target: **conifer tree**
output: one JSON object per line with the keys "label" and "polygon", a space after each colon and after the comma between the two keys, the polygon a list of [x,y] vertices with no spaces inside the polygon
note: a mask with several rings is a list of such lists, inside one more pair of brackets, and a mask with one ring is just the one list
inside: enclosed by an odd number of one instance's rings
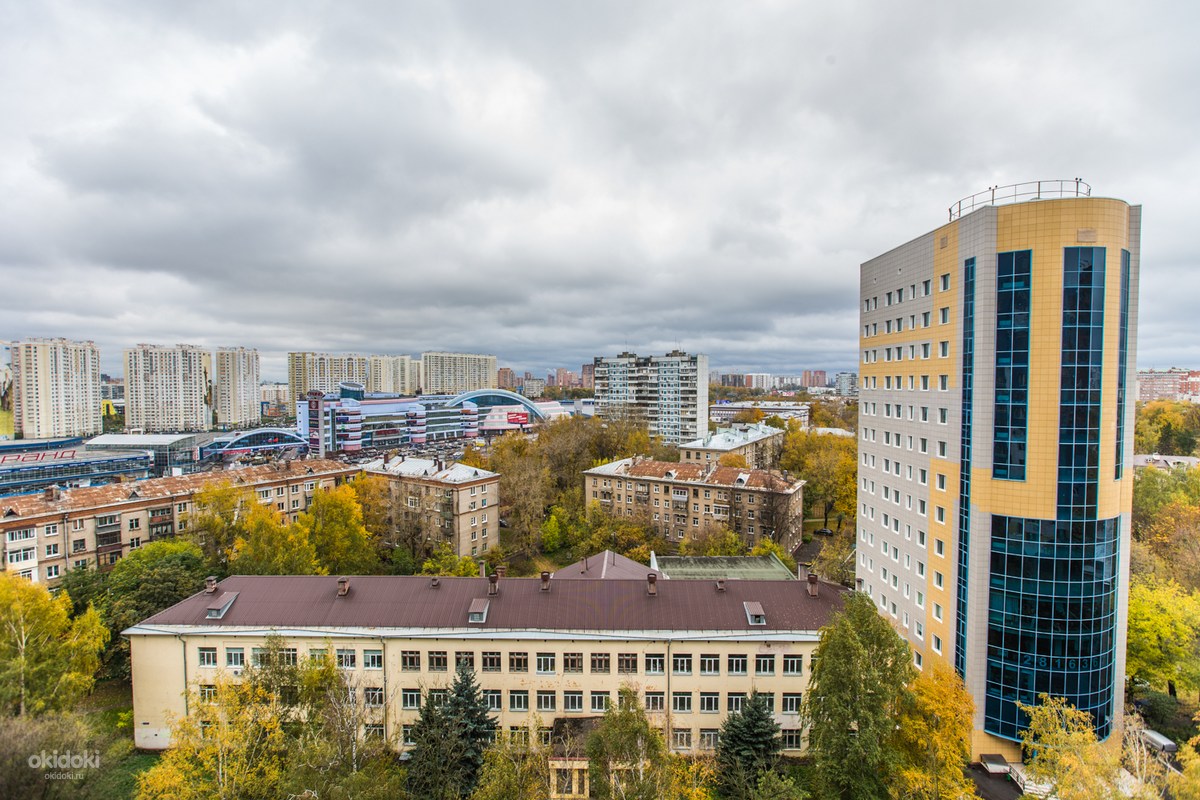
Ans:
{"label": "conifer tree", "polygon": [[476,787],[484,761],[484,755],[496,727],[496,721],[489,715],[488,708],[471,667],[461,663],[458,668],[455,680],[451,688],[445,712],[459,741],[458,775],[460,783],[458,792],[463,796],[469,796]]}
{"label": "conifer tree", "polygon": [[459,797],[459,784],[458,765],[462,756],[461,742],[455,731],[455,727],[442,704],[431,701],[427,692],[412,733],[412,744],[408,766],[408,787],[412,796],[434,800],[454,800]]}
{"label": "conifer tree", "polygon": [[760,776],[773,768],[780,752],[779,725],[775,722],[764,697],[753,691],[740,711],[729,715],[723,724],[717,750],[717,763],[724,796],[730,798],[749,798],[758,785]]}

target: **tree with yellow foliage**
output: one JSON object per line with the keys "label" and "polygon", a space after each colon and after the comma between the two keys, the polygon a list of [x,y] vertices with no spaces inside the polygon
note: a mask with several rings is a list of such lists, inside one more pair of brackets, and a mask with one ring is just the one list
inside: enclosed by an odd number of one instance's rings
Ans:
{"label": "tree with yellow foliage", "polygon": [[378,557],[374,547],[373,537],[364,526],[362,510],[352,487],[344,484],[330,489],[320,490],[313,495],[308,510],[299,516],[296,524],[315,549],[317,564],[329,574],[372,574],[378,566]]}
{"label": "tree with yellow foliage", "polygon": [[238,524],[238,534],[235,538],[229,563],[231,573],[247,575],[310,575],[327,574],[326,569],[318,564],[316,550],[306,531],[298,525],[282,525],[277,511],[256,502],[247,502]]}
{"label": "tree with yellow foliage", "polygon": [[1129,599],[1126,674],[1157,687],[1166,687],[1172,696],[1176,696],[1177,686],[1200,690],[1200,595],[1186,592],[1174,581],[1160,581],[1153,578],[1138,577],[1131,582]]}
{"label": "tree with yellow foliage", "polygon": [[1021,731],[1022,745],[1028,757],[1027,773],[1034,782],[1048,787],[1050,795],[1062,800],[1115,800],[1124,796],[1118,784],[1119,751],[1096,741],[1091,715],[1072,706],[1063,697],[1056,698],[1042,693],[1036,706],[1018,703],[1018,708],[1029,717],[1028,727]]}
{"label": "tree with yellow foliage", "polygon": [[935,659],[930,668],[919,674],[911,683],[902,703],[896,738],[899,760],[898,768],[888,786],[894,800],[955,800],[974,795],[973,783],[963,772],[970,759],[970,739],[973,725],[974,703],[957,673],[941,659]]}
{"label": "tree with yellow foliage", "polygon": [[22,716],[39,714],[45,711],[69,708],[82,696],[91,691],[100,661],[99,656],[109,638],[109,632],[93,607],[71,620],[71,600],[64,591],[53,597],[45,587],[10,572],[0,573],[0,708],[4,713]]}
{"label": "tree with yellow foliage", "polygon": [[224,677],[216,682],[213,696],[202,698],[194,690],[189,698],[190,715],[174,721],[172,728],[172,745],[154,767],[139,776],[138,800],[234,800],[279,796],[287,767],[288,739],[283,725],[285,711],[278,698],[261,685],[252,681],[236,682]]}

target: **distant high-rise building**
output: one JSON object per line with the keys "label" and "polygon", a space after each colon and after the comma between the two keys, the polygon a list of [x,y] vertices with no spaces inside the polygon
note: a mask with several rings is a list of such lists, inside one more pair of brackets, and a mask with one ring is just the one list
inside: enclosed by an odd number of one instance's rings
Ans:
{"label": "distant high-rise building", "polygon": [[773,379],[771,374],[767,373],[747,373],[745,376],[745,384],[747,388],[766,390],[773,388]]}
{"label": "distant high-rise building", "polygon": [[422,354],[424,384],[423,391],[427,394],[454,394],[481,389],[496,388],[497,380],[496,356],[492,355],[442,352],[427,352]]}
{"label": "distant high-rise building", "polygon": [[94,435],[102,432],[99,350],[92,341],[79,342],[62,339],[33,338],[11,343],[12,377],[12,398],[15,435],[28,439]]}
{"label": "distant high-rise building", "polygon": [[848,397],[857,394],[857,373],[851,372],[840,372],[835,375],[836,395],[843,397]]}
{"label": "distant high-rise building", "polygon": [[216,358],[214,394],[217,423],[222,426],[241,427],[256,425],[261,421],[261,406],[259,382],[260,362],[257,350],[239,347],[217,348]]}
{"label": "distant high-rise building", "polygon": [[594,373],[595,367],[594,363],[590,363],[581,365],[581,387],[589,390],[594,389]]}
{"label": "distant high-rise building", "polygon": [[543,396],[546,387],[546,383],[543,379],[529,378],[524,381],[521,388],[521,393],[526,397],[535,399]]}
{"label": "distant high-rise building", "polygon": [[365,387],[370,381],[370,367],[368,357],[363,355],[304,352],[288,352],[289,392],[293,403],[302,401],[309,391],[335,392],[342,382],[362,383]]}
{"label": "distant high-rise building", "polygon": [[1042,199],[996,206],[990,189],[976,209],[953,207],[950,223],[861,265],[860,302],[858,584],[912,646],[918,667],[943,658],[955,667],[975,700],[973,751],[1021,757],[1020,735],[1029,722],[1017,703],[1036,704],[1041,693],[1063,698],[1089,716],[1100,740],[1119,730],[1123,703],[1128,597],[1141,209],[1117,199],[1082,197],[1075,182],[1006,187]]}
{"label": "distant high-rise building", "polygon": [[366,391],[376,393],[415,395],[421,390],[420,371],[420,363],[408,355],[373,355],[368,357],[368,378],[365,384]]}
{"label": "distant high-rise building", "polygon": [[148,432],[210,431],[213,424],[212,354],[206,348],[182,344],[172,347],[139,343],[134,348],[125,350],[126,410],[126,429]]}
{"label": "distant high-rise building", "polygon": [[1143,402],[1162,399],[1175,400],[1187,393],[1189,370],[1173,368],[1168,370],[1142,370],[1137,373],[1137,400]]}
{"label": "distant high-rise building", "polygon": [[515,373],[511,368],[506,367],[498,369],[497,382],[498,388],[513,391],[517,386],[517,378]]}
{"label": "distant high-rise building", "polygon": [[597,415],[610,417],[632,415],[645,420],[651,435],[659,436],[668,443],[677,444],[699,438],[708,432],[708,357],[704,355],[690,355],[681,351],[673,351],[663,356],[639,357],[635,354],[626,352],[612,358],[598,357],[594,359],[595,402]]}

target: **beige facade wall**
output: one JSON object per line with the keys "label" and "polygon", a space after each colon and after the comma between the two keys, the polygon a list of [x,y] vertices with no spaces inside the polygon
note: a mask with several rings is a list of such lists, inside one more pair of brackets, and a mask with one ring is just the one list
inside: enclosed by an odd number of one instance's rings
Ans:
{"label": "beige facade wall", "polygon": [[722,525],[742,535],[753,545],[761,536],[776,536],[776,525],[787,525],[801,517],[803,497],[802,487],[787,493],[771,491],[763,488],[700,484],[694,481],[676,481],[666,478],[595,475],[585,472],[585,501],[599,502],[602,508],[617,516],[638,516],[669,539],[680,542],[687,536],[694,538],[709,526]]}
{"label": "beige facade wall", "polygon": [[[194,511],[195,488],[167,496],[155,496],[144,484],[124,484],[125,496],[86,507],[62,509],[52,504],[38,513],[4,517],[0,512],[0,534],[5,550],[2,568],[54,586],[69,569],[89,567],[108,569],[131,551],[153,540],[172,537],[187,530],[188,515]],[[351,466],[334,472],[306,474],[301,463],[294,472],[281,473],[243,485],[261,503],[274,506],[286,519],[293,521],[306,509],[315,491],[330,488],[358,472]],[[214,486],[236,478],[237,473],[219,474],[210,483]],[[22,553],[21,560],[11,564],[9,553]],[[31,547],[34,551],[31,558],[24,557]]]}
{"label": "beige facade wall", "polygon": [[[732,703],[753,690],[769,695],[789,752],[801,749],[798,701],[807,689],[817,632],[779,632],[731,639],[729,632],[678,634],[669,639],[650,631],[612,633],[516,631],[500,639],[482,631],[431,631],[426,634],[378,630],[371,636],[331,630],[304,636],[285,636],[286,646],[295,648],[299,659],[330,647],[346,666],[345,675],[362,703],[369,688],[383,690],[376,718],[399,742],[420,713],[413,701],[418,693],[451,687],[458,657],[472,661],[481,689],[499,699],[493,714],[502,730],[526,728],[535,713],[548,728],[560,717],[600,717],[604,702],[615,703],[622,686],[634,687],[653,724],[662,727],[674,751],[703,752],[721,725]],[[186,714],[185,686],[193,692],[226,676],[236,679],[243,669],[229,664],[231,651],[251,664],[254,647],[262,647],[268,630],[184,632],[165,630],[156,635],[130,634],[134,674],[134,724],[137,747],[165,748],[169,717]],[[745,660],[745,674],[731,674],[731,657]],[[201,648],[210,648],[217,666],[202,666]],[[701,658],[715,657],[716,670],[704,675]],[[607,671],[593,670],[593,658],[607,656]],[[659,655],[662,659],[663,671],[648,670]],[[622,673],[623,655],[635,669]],[[513,669],[522,662],[512,656],[524,655],[526,670]],[[685,664],[678,656],[689,656],[688,670],[675,669]],[[582,710],[568,709],[578,696]],[[380,667],[372,667],[376,653],[380,654]]]}
{"label": "beige facade wall", "polygon": [[500,503],[499,476],[463,483],[453,483],[427,478],[420,478],[382,473],[372,473],[387,478],[397,513],[394,522],[402,526],[421,523],[432,544],[440,534],[442,540],[449,540],[457,556],[481,556],[499,543],[499,507]]}

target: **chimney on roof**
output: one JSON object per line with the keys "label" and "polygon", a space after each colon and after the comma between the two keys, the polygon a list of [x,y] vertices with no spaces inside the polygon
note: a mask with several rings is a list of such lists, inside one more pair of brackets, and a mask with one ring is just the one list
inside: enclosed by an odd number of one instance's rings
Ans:
{"label": "chimney on roof", "polygon": [[716,591],[722,593],[726,591],[726,581],[723,577],[716,580]]}
{"label": "chimney on roof", "polygon": [[489,581],[488,592],[489,596],[494,596],[498,594],[498,575],[494,572],[487,576]]}
{"label": "chimney on roof", "polygon": [[496,568],[496,572],[498,577],[502,578],[506,577],[507,569],[507,564],[499,564]]}
{"label": "chimney on roof", "polygon": [[651,572],[647,574],[647,594],[650,596],[657,596],[657,589],[656,584],[658,575],[656,573]]}
{"label": "chimney on roof", "polygon": [[437,589],[440,585],[440,577],[431,577],[430,588]]}
{"label": "chimney on roof", "polygon": [[487,562],[481,559],[479,562],[479,577],[487,577]]}
{"label": "chimney on roof", "polygon": [[56,485],[45,487],[43,495],[44,499],[50,501],[58,501],[61,497],[61,489]]}
{"label": "chimney on roof", "polygon": [[207,576],[205,580],[205,592],[210,594],[215,593],[217,586],[217,580],[216,576]]}
{"label": "chimney on roof", "polygon": [[817,597],[819,594],[819,582],[817,574],[809,574],[807,577],[807,590],[810,597]]}
{"label": "chimney on roof", "polygon": [[541,574],[541,583],[540,590],[547,593],[550,589],[550,579],[551,573],[544,570]]}
{"label": "chimney on roof", "polygon": [[347,595],[349,590],[349,579],[343,576],[338,578],[337,583],[337,597],[343,597]]}

